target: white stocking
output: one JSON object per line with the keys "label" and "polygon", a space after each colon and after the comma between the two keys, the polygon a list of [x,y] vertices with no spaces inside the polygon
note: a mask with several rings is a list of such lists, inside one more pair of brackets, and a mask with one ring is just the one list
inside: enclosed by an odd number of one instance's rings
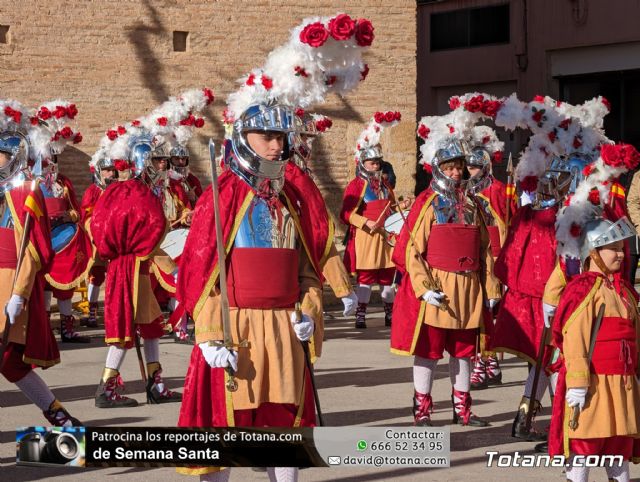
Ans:
{"label": "white stocking", "polygon": [[356,288],[356,294],[358,298],[358,302],[368,304],[370,300],[371,294],[371,285],[361,284],[359,284]]}
{"label": "white stocking", "polygon": [[89,283],[88,288],[88,300],[90,303],[94,303],[98,302],[100,290],[100,287],[95,285],[91,283]]}
{"label": "white stocking", "polygon": [[51,391],[44,380],[37,375],[32,369],[21,379],[16,382],[15,383],[22,392],[39,408],[43,411],[48,410],[55,398],[54,394]]}
{"label": "white stocking", "polygon": [[434,359],[429,359],[418,356],[414,356],[414,362],[413,371],[414,387],[417,392],[423,394],[429,394],[431,393],[435,370],[438,360]]}
{"label": "white stocking", "polygon": [[450,379],[452,386],[456,391],[465,392],[470,392],[470,376],[471,364],[469,358],[462,358],[450,357],[449,364]]}
{"label": "white stocking", "polygon": [[59,312],[61,316],[71,316],[72,314],[72,301],[71,299],[67,299],[65,300],[58,300],[58,306]]}
{"label": "white stocking", "polygon": [[624,461],[622,465],[618,466],[606,467],[606,472],[609,479],[613,479],[617,482],[629,482],[630,478],[629,465],[628,461]]}
{"label": "white stocking", "polygon": [[115,370],[119,372],[122,364],[124,360],[127,350],[124,348],[112,345],[109,348],[106,361],[105,363],[105,367]]}
{"label": "white stocking", "polygon": [[298,468],[292,467],[268,467],[267,472],[269,476],[270,482],[298,482]]}

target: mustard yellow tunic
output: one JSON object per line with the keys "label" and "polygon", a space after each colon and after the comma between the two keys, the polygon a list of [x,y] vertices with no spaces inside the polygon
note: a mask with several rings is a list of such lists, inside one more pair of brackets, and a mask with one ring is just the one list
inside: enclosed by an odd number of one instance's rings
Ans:
{"label": "mustard yellow tunic", "polygon": [[334,243],[333,242],[323,267],[322,268],[322,273],[334,293],[336,297],[341,298],[345,297],[353,291],[349,275],[339,254]]}
{"label": "mustard yellow tunic", "polygon": [[366,226],[367,218],[357,213],[355,208],[349,219],[350,224],[356,227],[355,244],[356,266],[356,270],[372,270],[390,268],[396,267],[391,259],[393,249],[388,243],[385,235],[379,232],[371,232]]}
{"label": "mustard yellow tunic", "polygon": [[[457,273],[431,268],[432,277],[440,279],[443,291],[449,302],[449,309],[444,311],[423,301],[425,309],[424,323],[436,327],[450,329],[476,329],[482,324],[483,315],[484,299],[501,299],[501,293],[499,281],[493,274],[493,266],[494,262],[489,247],[489,238],[487,230],[477,216],[477,223],[480,228],[480,270],[476,272]],[[420,256],[408,256],[407,269],[415,294],[419,298],[428,291],[424,284],[428,280],[425,265]],[[430,204],[414,229],[417,253],[426,253],[431,226],[435,223],[434,207]]]}

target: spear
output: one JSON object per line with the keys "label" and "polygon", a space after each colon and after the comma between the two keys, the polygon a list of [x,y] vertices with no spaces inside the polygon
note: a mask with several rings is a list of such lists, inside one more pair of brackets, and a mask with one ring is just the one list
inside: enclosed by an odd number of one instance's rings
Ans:
{"label": "spear", "polygon": [[513,174],[514,172],[512,159],[512,155],[510,152],[506,172],[507,170],[506,202],[505,223],[507,231],[510,225],[511,205],[511,198],[515,193],[515,187],[513,184]]}

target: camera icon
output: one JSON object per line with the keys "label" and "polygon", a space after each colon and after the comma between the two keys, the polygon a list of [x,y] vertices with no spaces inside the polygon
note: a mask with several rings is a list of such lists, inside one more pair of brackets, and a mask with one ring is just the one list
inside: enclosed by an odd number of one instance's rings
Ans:
{"label": "camera icon", "polygon": [[66,465],[78,458],[83,452],[80,444],[74,435],[70,433],[53,431],[47,433],[31,432],[26,434],[21,437],[18,443],[18,463],[29,463]]}

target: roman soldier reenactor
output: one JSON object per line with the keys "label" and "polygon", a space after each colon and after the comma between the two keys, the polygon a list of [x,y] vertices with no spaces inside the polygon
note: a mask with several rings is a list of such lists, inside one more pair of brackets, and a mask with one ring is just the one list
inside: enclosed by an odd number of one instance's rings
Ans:
{"label": "roman soldier reenactor", "polygon": [[44,276],[50,265],[54,254],[51,244],[48,216],[43,195],[28,167],[30,161],[35,163],[41,155],[51,156],[49,142],[51,137],[48,126],[44,121],[31,124],[27,110],[17,102],[4,100],[0,104],[0,306],[4,307],[5,316],[0,316],[0,327],[3,332],[0,362],[2,375],[10,382],[15,384],[41,410],[50,424],[56,426],[82,425],[68,413],[43,380],[32,368],[39,367],[45,369],[60,363],[58,347],[44,305]]}

